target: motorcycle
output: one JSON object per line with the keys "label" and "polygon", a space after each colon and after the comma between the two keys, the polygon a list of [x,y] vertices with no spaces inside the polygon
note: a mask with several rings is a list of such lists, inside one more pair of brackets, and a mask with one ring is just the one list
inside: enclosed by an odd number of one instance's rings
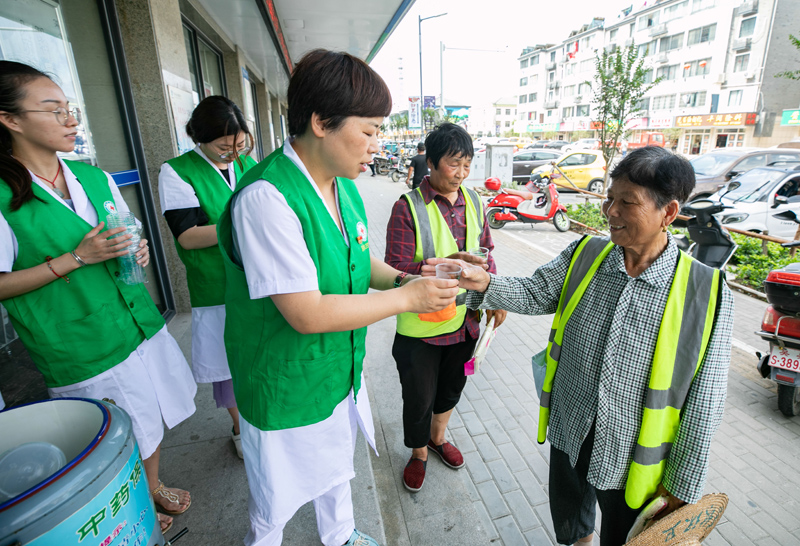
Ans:
{"label": "motorcycle", "polygon": [[[778,407],[783,414],[789,417],[800,415],[800,263],[792,263],[784,267],[770,271],[763,285],[769,304],[762,319],[761,330],[755,333],[770,344],[769,354],[756,353],[758,360],[757,368],[763,378],[769,378],[777,383],[778,391]],[[785,211],[772,216],[784,220],[788,220],[800,224],[800,220],[793,211]],[[782,244],[785,247],[800,247],[800,240]]]}
{"label": "motorcycle", "polygon": [[405,159],[402,155],[401,157],[396,158],[396,162],[392,166],[389,176],[393,182],[399,182],[403,179],[408,177],[408,169],[411,163],[411,159]]}
{"label": "motorcycle", "polygon": [[376,174],[381,175],[387,175],[391,169],[392,163],[392,157],[390,153],[389,157],[377,156],[373,158]]}
{"label": "motorcycle", "polygon": [[565,232],[569,230],[571,223],[564,206],[559,203],[559,195],[555,185],[548,176],[533,175],[532,180],[536,188],[531,200],[518,195],[510,194],[501,188],[500,180],[496,178],[490,178],[486,180],[485,185],[488,189],[500,192],[487,204],[487,222],[492,229],[500,229],[509,222],[534,223],[546,222],[551,220],[558,231]]}
{"label": "motorcycle", "polygon": [[687,227],[689,238],[680,235],[675,236],[676,242],[680,248],[705,265],[719,269],[723,269],[735,252],[737,247],[727,230],[723,229],[721,224],[715,215],[730,207],[722,202],[724,195],[740,186],[740,182],[734,181],[728,184],[728,188],[720,197],[718,201],[707,199],[696,200],[684,206],[682,213],[692,216],[684,223],[674,223],[679,227]]}

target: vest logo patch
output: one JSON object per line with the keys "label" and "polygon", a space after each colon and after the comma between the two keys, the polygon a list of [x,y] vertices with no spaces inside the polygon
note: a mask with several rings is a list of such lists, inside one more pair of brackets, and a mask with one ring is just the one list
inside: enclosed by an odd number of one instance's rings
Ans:
{"label": "vest logo patch", "polygon": [[114,202],[109,200],[104,202],[103,206],[106,211],[110,214],[115,214],[117,211]]}
{"label": "vest logo patch", "polygon": [[360,244],[366,243],[367,239],[367,229],[365,225],[360,221],[356,225],[357,237],[357,242]]}

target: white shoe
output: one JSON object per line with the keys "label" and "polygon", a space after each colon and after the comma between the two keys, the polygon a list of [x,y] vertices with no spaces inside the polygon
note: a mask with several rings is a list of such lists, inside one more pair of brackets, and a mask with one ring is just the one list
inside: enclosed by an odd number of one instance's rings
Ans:
{"label": "white shoe", "polygon": [[234,434],[233,428],[231,433],[232,439],[236,449],[237,454],[240,459],[243,459],[243,455],[241,438],[241,434]]}

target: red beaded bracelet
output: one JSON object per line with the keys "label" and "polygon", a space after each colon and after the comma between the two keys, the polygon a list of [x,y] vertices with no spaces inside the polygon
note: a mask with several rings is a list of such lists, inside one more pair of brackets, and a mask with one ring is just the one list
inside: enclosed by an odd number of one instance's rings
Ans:
{"label": "red beaded bracelet", "polygon": [[51,272],[57,277],[64,280],[68,285],[70,282],[69,278],[65,276],[59,275],[53,268],[50,262],[53,258],[50,256],[46,256],[46,263]]}

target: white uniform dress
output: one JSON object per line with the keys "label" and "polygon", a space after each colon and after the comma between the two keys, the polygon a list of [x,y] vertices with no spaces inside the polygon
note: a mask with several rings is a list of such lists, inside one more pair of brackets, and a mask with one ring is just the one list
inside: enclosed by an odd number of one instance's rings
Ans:
{"label": "white uniform dress", "polygon": [[[196,382],[201,383],[221,382],[231,379],[224,342],[225,305],[192,308],[192,372]],[[162,213],[171,210],[201,207],[193,186],[183,180],[169,164],[163,163],[159,175],[159,193]],[[193,150],[209,163],[220,178],[233,189],[235,189],[236,177],[233,163],[228,164],[228,177],[230,181],[226,180],[216,167],[201,150],[198,145]]]}
{"label": "white uniform dress", "polygon": [[[197,388],[188,365],[178,345],[165,326],[150,339],[146,339],[122,362],[97,376],[75,384],[47,389],[52,398],[79,397],[99,399],[110,398],[130,415],[134,432],[142,457],[146,459],[152,455],[163,439],[163,423],[172,428],[193,414],[195,410],[194,398]],[[49,186],[30,173],[32,180],[65,206],[93,226],[99,223],[98,215],[82,187],[63,160],[61,165],[71,198],[69,204],[55,194]],[[0,212],[0,272],[11,272],[17,256],[18,247],[17,240],[10,226]],[[130,211],[112,178],[107,174],[110,189],[119,212]],[[58,278],[53,282],[64,282]]]}
{"label": "white uniform dress", "polygon": [[[320,538],[325,546],[338,546],[348,541],[354,527],[349,481],[354,477],[353,454],[358,426],[374,450],[374,428],[364,375],[355,403],[352,393],[336,407],[330,417],[318,423],[284,430],[263,431],[250,424],[242,417],[240,421],[245,464],[250,490],[250,530],[244,542],[249,546],[276,546],[281,544],[283,527],[300,507],[310,501],[314,501]],[[259,180],[241,191],[232,204],[233,236],[236,255],[241,256],[251,300],[275,295],[318,290],[316,267],[306,247],[301,223],[280,192],[269,181]],[[299,167],[322,200],[319,190],[288,140],[284,144],[284,153]],[[342,226],[340,210],[330,212],[339,216]]]}

